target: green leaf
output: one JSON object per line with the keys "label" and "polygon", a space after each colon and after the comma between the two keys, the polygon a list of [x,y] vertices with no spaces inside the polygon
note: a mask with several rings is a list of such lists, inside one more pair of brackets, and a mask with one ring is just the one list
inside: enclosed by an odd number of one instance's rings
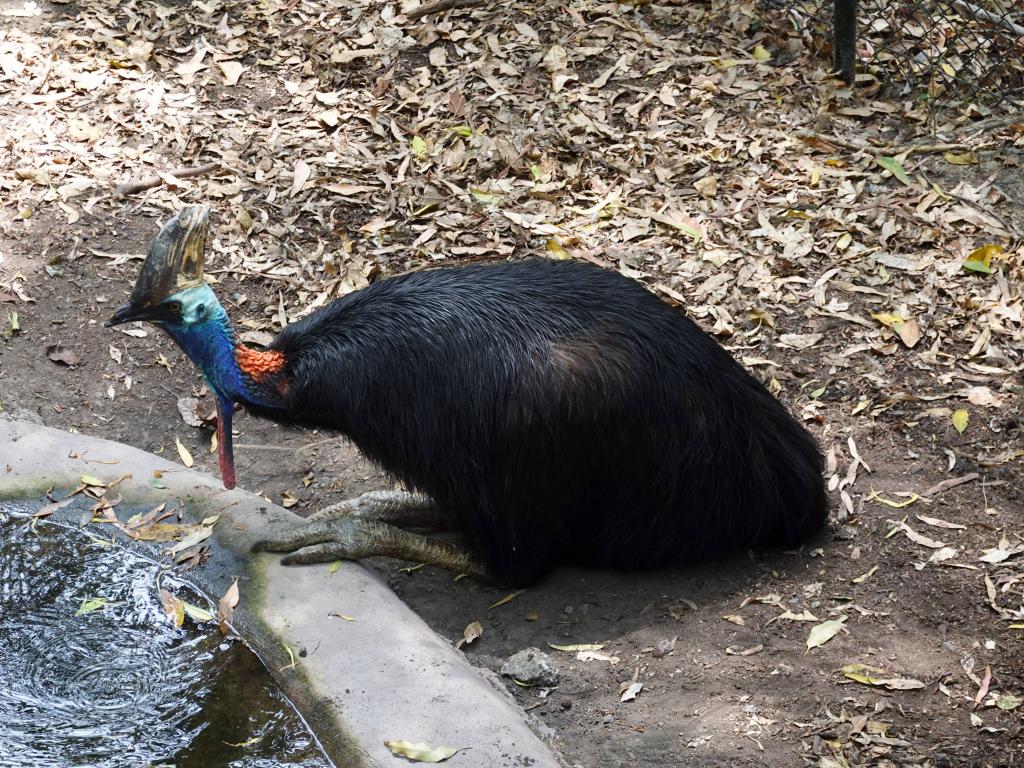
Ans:
{"label": "green leaf", "polygon": [[80,478],[82,484],[93,487],[105,487],[106,483],[102,480],[90,475],[82,475]]}
{"label": "green leaf", "polygon": [[202,623],[215,621],[215,617],[210,611],[185,601],[183,604],[183,609],[185,614],[194,621],[198,623]]}
{"label": "green leaf", "polygon": [[471,137],[473,133],[472,129],[470,127],[463,125],[459,125],[451,128],[450,131],[462,137]]}
{"label": "green leaf", "polygon": [[951,420],[952,424],[959,434],[963,434],[967,427],[969,422],[969,412],[963,409],[959,409],[952,414]]}
{"label": "green leaf", "polygon": [[90,598],[84,600],[75,614],[76,617],[103,609],[106,606],[107,602],[105,598]]}
{"label": "green leaf", "polygon": [[886,156],[876,157],[876,162],[883,168],[891,173],[896,178],[906,186],[912,186],[912,182],[900,163],[895,158]]}
{"label": "green leaf", "polygon": [[331,562],[328,568],[329,575],[332,575],[340,569],[342,565],[342,561],[340,559]]}
{"label": "green leaf", "polygon": [[988,274],[993,274],[994,270],[990,267],[993,257],[1003,257],[1006,251],[1001,244],[995,243],[985,245],[975,249],[968,256],[962,263],[962,267],[967,270]]}
{"label": "green leaf", "polygon": [[395,754],[416,762],[431,763],[439,763],[449,759],[462,749],[441,746],[435,747],[425,743],[413,743],[403,740],[384,741],[385,746]]}
{"label": "green leaf", "polygon": [[993,274],[994,270],[987,264],[981,261],[974,261],[969,259],[962,262],[962,268],[966,270],[987,274]]}
{"label": "green leaf", "polygon": [[1011,693],[1003,693],[997,698],[996,705],[999,708],[1005,711],[1010,711],[1019,707],[1024,701],[1021,697]]}
{"label": "green leaf", "polygon": [[426,160],[428,156],[428,149],[426,141],[418,135],[417,135],[412,138],[410,145],[413,153],[417,160],[422,161]]}

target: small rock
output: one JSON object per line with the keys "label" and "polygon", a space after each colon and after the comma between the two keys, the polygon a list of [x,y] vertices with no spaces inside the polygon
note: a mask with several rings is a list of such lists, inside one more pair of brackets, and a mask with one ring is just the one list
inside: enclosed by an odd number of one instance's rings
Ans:
{"label": "small rock", "polygon": [[501,668],[501,674],[512,678],[523,684],[550,687],[558,685],[560,678],[559,671],[549,656],[536,648],[528,648],[517,653],[508,659]]}

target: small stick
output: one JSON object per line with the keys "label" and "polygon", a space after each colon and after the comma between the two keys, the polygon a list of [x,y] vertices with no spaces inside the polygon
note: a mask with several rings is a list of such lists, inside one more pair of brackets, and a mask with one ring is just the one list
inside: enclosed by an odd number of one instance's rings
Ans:
{"label": "small stick", "polygon": [[[123,197],[160,186],[164,181],[161,176],[155,175],[132,180],[115,186],[115,193],[119,196]],[[200,166],[173,169],[165,173],[178,178],[189,178],[203,175],[217,170],[221,167],[219,162],[211,162]]]}
{"label": "small stick", "polygon": [[486,4],[488,0],[437,0],[436,2],[425,4],[414,9],[406,14],[407,18],[411,21],[417,20],[425,16],[450,10],[455,10],[471,8],[482,6]]}
{"label": "small stick", "polygon": [[942,492],[966,483],[979,479],[980,475],[977,473],[970,473],[960,477],[948,479],[940,482],[924,491],[922,496],[929,497],[936,495]]}
{"label": "small stick", "polygon": [[810,131],[797,131],[795,135],[801,139],[811,139],[821,141],[838,147],[855,151],[869,152],[883,155],[920,153],[924,154],[958,150],[962,151],[971,148],[968,144],[960,143],[912,144],[900,147],[891,145],[883,146],[875,146],[865,143],[847,140]]}

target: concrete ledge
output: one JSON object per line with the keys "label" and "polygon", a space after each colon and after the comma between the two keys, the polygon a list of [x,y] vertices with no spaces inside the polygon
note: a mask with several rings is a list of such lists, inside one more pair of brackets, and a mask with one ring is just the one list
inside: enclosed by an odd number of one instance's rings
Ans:
{"label": "concrete ledge", "polygon": [[[83,473],[108,481],[128,475],[116,488],[132,506],[180,500],[194,521],[211,514],[222,514],[211,538],[211,559],[193,574],[195,582],[215,599],[225,592],[234,577],[239,576],[241,600],[233,622],[313,728],[338,768],[408,768],[410,761],[392,755],[382,742],[397,739],[471,749],[456,754],[445,765],[481,768],[520,767],[557,768],[559,761],[526,724],[521,713],[493,689],[460,655],[393,594],[371,569],[348,561],[332,575],[326,565],[284,568],[276,555],[250,553],[251,544],[271,527],[294,525],[301,518],[244,490],[225,491],[216,479],[122,444],[21,422],[0,420],[0,498],[39,498],[52,485],[58,494],[74,489]],[[161,471],[162,489],[151,486],[154,471]],[[294,669],[284,645],[297,653]],[[330,616],[331,612],[355,618],[352,622]]]}

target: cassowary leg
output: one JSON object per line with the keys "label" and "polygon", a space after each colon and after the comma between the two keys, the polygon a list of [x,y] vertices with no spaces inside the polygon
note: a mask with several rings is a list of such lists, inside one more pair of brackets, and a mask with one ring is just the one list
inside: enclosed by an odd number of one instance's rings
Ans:
{"label": "cassowary leg", "polygon": [[484,565],[468,551],[454,544],[411,533],[385,523],[349,515],[334,520],[309,522],[285,533],[257,543],[253,549],[272,552],[293,552],[281,560],[284,565],[328,562],[338,559],[356,560],[376,556],[390,557],[435,566],[470,575],[489,581],[493,580]]}
{"label": "cassowary leg", "polygon": [[326,521],[349,517],[354,517],[386,523],[402,528],[417,527],[442,530],[448,527],[449,522],[429,496],[394,490],[378,490],[368,492],[354,498],[337,503],[320,510],[309,517],[308,522]]}

